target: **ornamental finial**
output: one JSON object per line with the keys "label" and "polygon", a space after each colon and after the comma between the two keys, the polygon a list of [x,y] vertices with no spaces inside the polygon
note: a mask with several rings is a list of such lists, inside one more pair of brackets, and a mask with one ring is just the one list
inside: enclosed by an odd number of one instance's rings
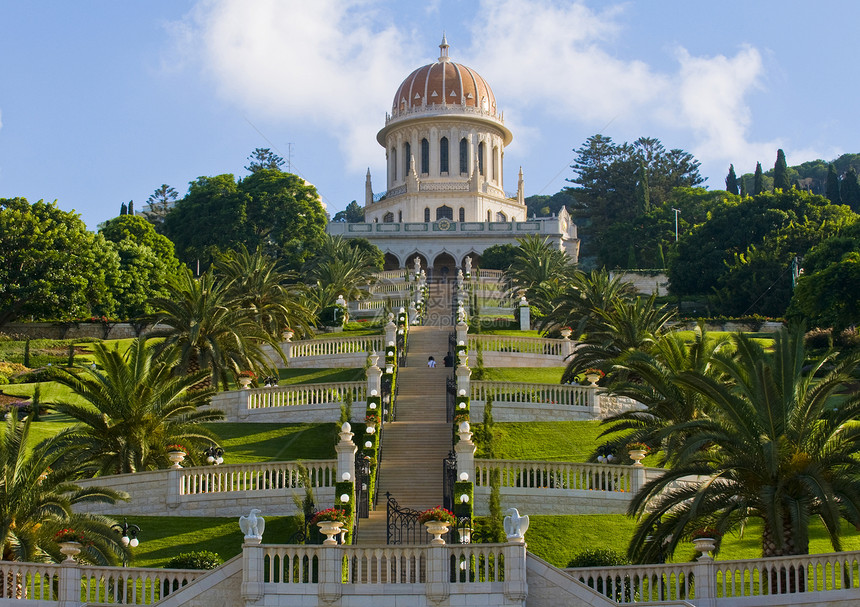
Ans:
{"label": "ornamental finial", "polygon": [[443,36],[441,44],[439,45],[440,49],[440,53],[439,62],[449,62],[449,57],[448,52],[449,46],[447,42],[446,36],[443,30]]}

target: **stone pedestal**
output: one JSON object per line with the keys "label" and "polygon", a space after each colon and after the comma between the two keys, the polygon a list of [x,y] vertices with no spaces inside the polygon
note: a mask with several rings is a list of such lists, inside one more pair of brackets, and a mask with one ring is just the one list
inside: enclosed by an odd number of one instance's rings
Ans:
{"label": "stone pedestal", "polygon": [[348,480],[355,483],[355,456],[357,451],[357,447],[352,439],[354,435],[351,431],[351,425],[347,422],[342,425],[339,435],[340,440],[335,447],[337,455],[338,466],[337,467],[337,481],[343,480],[343,474],[347,473],[350,475]]}
{"label": "stone pedestal", "polygon": [[263,598],[264,594],[264,552],[261,545],[261,539],[257,538],[244,538],[242,559],[243,558],[241,595],[247,604],[255,602]]}
{"label": "stone pedestal", "polygon": [[530,330],[530,308],[528,303],[525,297],[522,297],[519,304],[519,311],[520,331],[526,331]]}

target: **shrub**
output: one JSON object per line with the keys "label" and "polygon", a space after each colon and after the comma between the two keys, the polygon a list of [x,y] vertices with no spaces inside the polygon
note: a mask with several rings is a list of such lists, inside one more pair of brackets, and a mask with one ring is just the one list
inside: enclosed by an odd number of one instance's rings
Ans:
{"label": "shrub", "polygon": [[0,374],[0,385],[5,385],[9,383],[9,378],[2,374]]}
{"label": "shrub", "polygon": [[221,558],[217,553],[210,551],[203,550],[201,551],[194,551],[182,553],[172,558],[164,567],[168,569],[186,569],[209,570],[219,567],[223,562]]}
{"label": "shrub", "polygon": [[840,332],[835,338],[836,344],[841,348],[848,349],[856,347],[860,344],[860,335],[855,327],[851,328],[848,328]]}
{"label": "shrub", "polygon": [[618,566],[629,565],[630,561],[624,556],[611,549],[586,549],[575,554],[569,562],[567,568],[578,568],[608,566]]}
{"label": "shrub", "polygon": [[832,338],[832,329],[828,328],[816,328],[809,331],[804,335],[804,339],[806,347],[812,349],[825,349],[830,347]]}

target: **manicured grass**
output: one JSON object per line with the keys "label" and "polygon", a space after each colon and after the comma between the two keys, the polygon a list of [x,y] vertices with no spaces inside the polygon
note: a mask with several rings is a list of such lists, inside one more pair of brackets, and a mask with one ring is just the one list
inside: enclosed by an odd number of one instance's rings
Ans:
{"label": "manicured grass", "polygon": [[284,461],[300,459],[335,459],[334,446],[337,440],[338,424],[284,424],[214,423],[205,425],[216,434],[225,452],[224,458],[226,464],[236,464],[273,461]]}
{"label": "manicured grass", "polygon": [[[542,335],[536,330],[523,331],[515,329],[503,329],[483,328],[480,334],[485,335],[514,336],[512,337],[542,337]],[[470,330],[470,335],[477,335],[479,334]]]}
{"label": "manicured grass", "polygon": [[[763,332],[744,332],[744,334],[767,349],[772,349],[773,343],[773,333]],[[695,338],[695,332],[691,330],[676,331],[676,333],[689,343],[693,342]],[[727,338],[734,334],[734,332],[724,331],[708,331],[708,335],[715,339],[718,338]]]}
{"label": "manicured grass", "polygon": [[[207,550],[215,552],[220,555],[225,562],[242,551],[243,535],[238,526],[238,517],[225,518],[167,517],[127,516],[128,523],[138,525],[141,529],[139,546],[133,549],[133,559],[130,566],[141,567],[162,567],[172,558],[184,552]],[[266,517],[265,521],[264,542],[277,544],[284,543],[297,531],[296,519],[292,517]],[[112,517],[122,522],[123,517]]]}
{"label": "manicured grass", "polygon": [[279,385],[293,385],[315,383],[343,382],[354,381],[362,381],[367,377],[364,368],[305,368],[295,369],[289,368],[279,370]]}
{"label": "manicured grass", "polygon": [[86,401],[77,395],[70,389],[56,382],[48,382],[44,382],[17,384],[11,384],[2,386],[2,391],[7,394],[15,396],[30,398],[33,394],[37,385],[40,385],[40,398],[43,403],[55,403],[86,404]]}
{"label": "manicured grass", "polygon": [[[494,424],[495,448],[495,459],[560,461],[584,462],[600,442],[598,437],[603,429],[597,421],[570,421],[568,422],[511,422]],[[487,457],[483,445],[479,445],[477,457]]]}
{"label": "manicured grass", "polygon": [[509,368],[484,368],[484,381],[500,381],[523,382],[540,383],[559,384],[565,367],[513,367]]}
{"label": "manicured grass", "polygon": [[[635,529],[635,520],[622,514],[589,515],[531,515],[529,529],[526,534],[526,541],[531,552],[558,567],[566,567],[572,557],[581,551],[591,548],[602,548],[611,549],[622,555],[626,554],[627,547]],[[752,521],[747,527],[742,538],[735,534],[729,534],[723,540],[717,560],[753,559],[761,557],[761,527],[759,521]],[[815,520],[810,527],[810,554],[832,553],[832,547],[823,526]],[[843,523],[842,531],[843,550],[860,550],[860,534],[847,523]],[[674,555],[673,562],[684,562],[692,560],[695,554],[691,544],[679,546]]]}

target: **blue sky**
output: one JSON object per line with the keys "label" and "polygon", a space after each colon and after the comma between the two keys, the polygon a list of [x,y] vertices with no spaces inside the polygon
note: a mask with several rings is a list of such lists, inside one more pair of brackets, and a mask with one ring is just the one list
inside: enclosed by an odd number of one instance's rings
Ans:
{"label": "blue sky", "polygon": [[384,186],[384,150],[374,141],[398,84],[414,69],[436,59],[442,30],[446,30],[452,59],[474,68],[488,80],[515,140],[506,150],[506,190],[514,190],[518,166],[523,166],[527,195],[555,193],[565,185],[574,152],[587,137],[599,131],[621,142],[649,135],[695,154],[711,188],[721,188],[730,161],[739,173],[753,171],[757,159],[772,168],[778,146],[786,151],[789,164],[860,151],[860,128],[855,117],[859,85],[855,67],[860,3],[847,1],[597,2],[530,0],[396,2],[381,0],[210,0],[148,0],[144,2],[0,0],[0,197],[57,200],[60,208],[77,210],[90,228],[117,214],[121,203],[133,199],[138,209],[162,182],[184,194],[192,178],[223,173],[246,174],[247,155],[256,147],[269,147],[292,159],[293,170],[317,186],[332,215],[354,199],[363,202],[365,170],[370,166],[376,192]]}

